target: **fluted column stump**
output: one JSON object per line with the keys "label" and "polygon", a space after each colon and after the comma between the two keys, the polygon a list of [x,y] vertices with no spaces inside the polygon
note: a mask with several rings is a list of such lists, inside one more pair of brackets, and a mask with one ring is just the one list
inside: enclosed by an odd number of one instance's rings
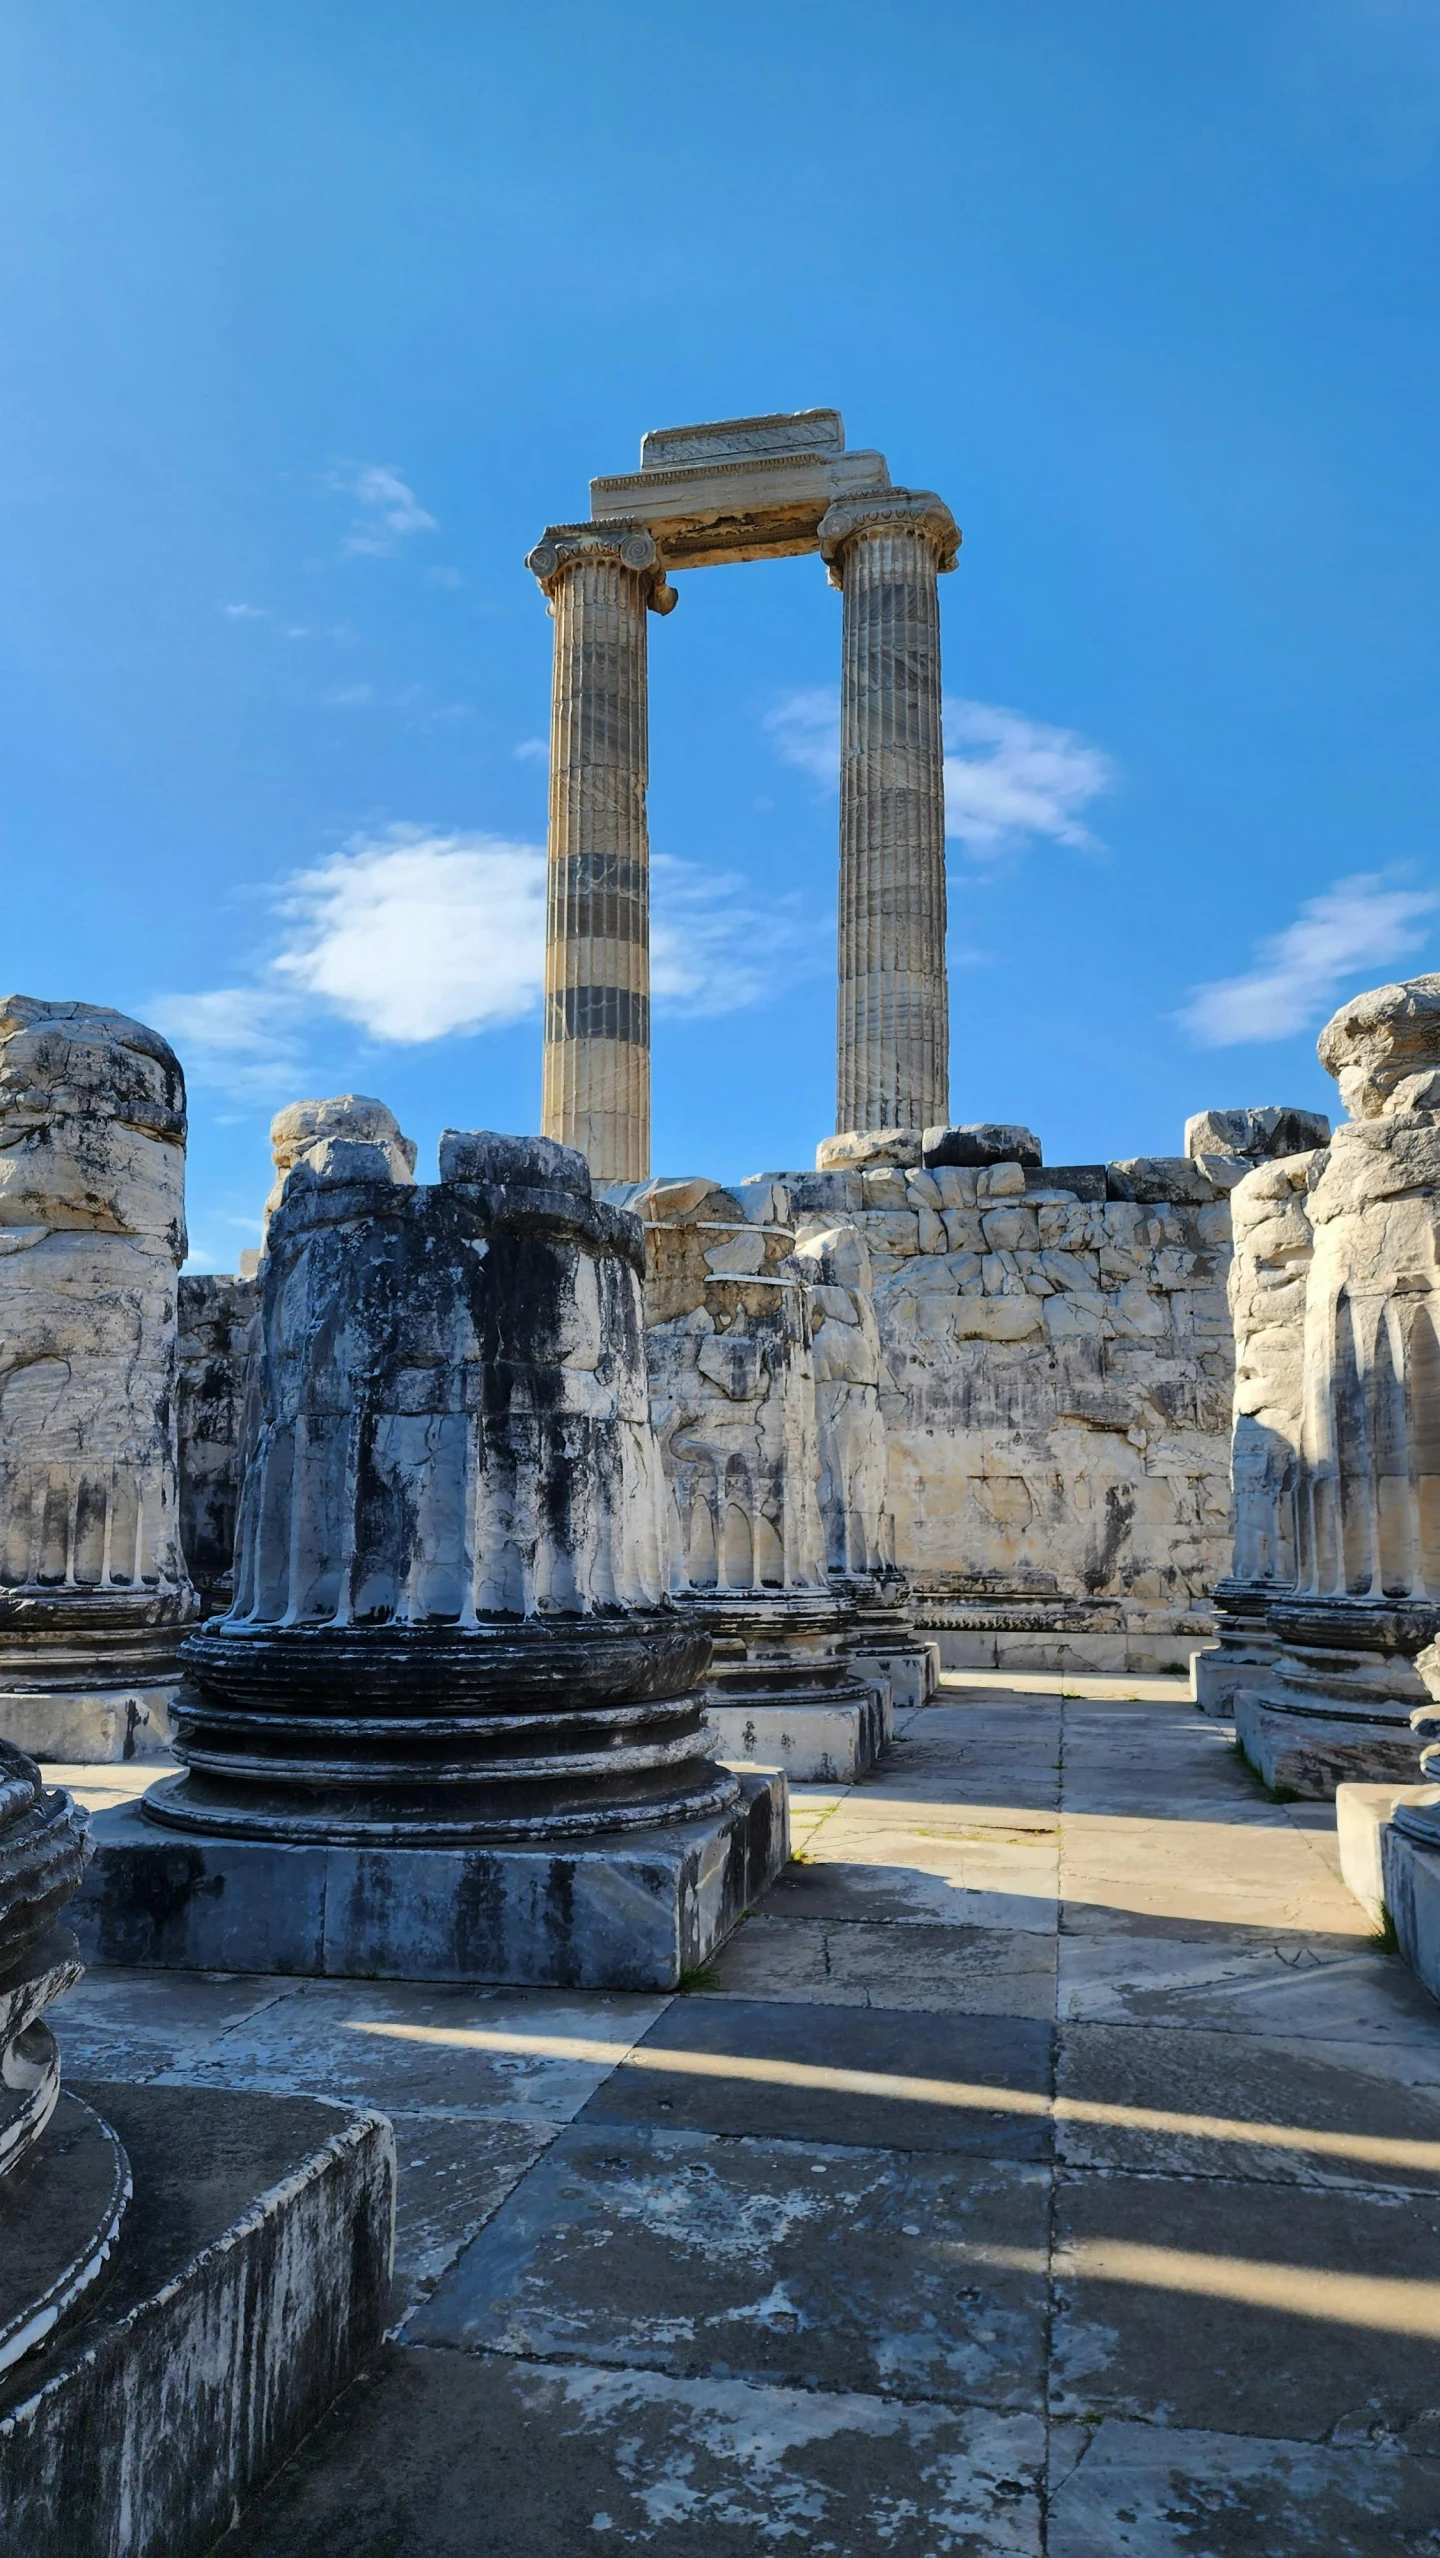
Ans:
{"label": "fluted column stump", "polygon": [[884,489],[832,504],[819,526],[820,548],[844,599],[841,758],[837,1131],[922,1128],[948,1121],[948,1016],[943,749],[937,577],[954,567],[961,537],[949,509],[932,493]]}
{"label": "fluted column stump", "polygon": [[554,617],[542,1132],[584,1154],[598,1182],[644,1180],[649,1172],[650,1104],[647,610],[668,611],[675,602],[654,537],[641,526],[621,523],[551,527],[527,557]]}
{"label": "fluted column stump", "polygon": [[1243,1692],[1264,1686],[1274,1671],[1278,1646],[1268,1623],[1270,1606],[1293,1588],[1296,1574],[1296,1511],[1301,1433],[1306,1280],[1313,1248],[1306,1187],[1319,1156],[1318,1148],[1261,1163],[1230,1193],[1233,1251],[1227,1287],[1236,1347],[1230,1468],[1235,1520],[1232,1571],[1214,1587],[1220,1645],[1195,1656],[1194,1693],[1202,1712],[1231,1717]]}

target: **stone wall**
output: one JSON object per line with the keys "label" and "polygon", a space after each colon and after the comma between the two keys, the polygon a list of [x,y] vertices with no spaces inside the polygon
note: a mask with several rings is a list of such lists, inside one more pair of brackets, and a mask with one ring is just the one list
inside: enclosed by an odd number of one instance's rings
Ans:
{"label": "stone wall", "polygon": [[1229,1440],[1233,1361],[1226,1284],[1230,1252],[1228,1188],[1250,1165],[1229,1156],[1045,1169],[1006,1162],[976,1167],[879,1166],[784,1176],[802,1233],[852,1219],[868,1247],[881,1348],[896,1562],[920,1600],[920,1625],[939,1636],[946,1666],[1179,1668],[1214,1629],[1207,1595],[1230,1561]]}
{"label": "stone wall", "polygon": [[[1226,1291],[1231,1258],[1231,1191],[1259,1160],[1326,1137],[1326,1122],[1277,1109],[1203,1113],[1187,1126],[1187,1156],[1044,1168],[1029,1132],[996,1127],[825,1141],[825,1170],[760,1174],[721,1193],[708,1179],[616,1186],[608,1195],[653,1217],[662,1195],[688,1253],[705,1244],[703,1290],[775,1287],[765,1257],[797,1244],[791,1270],[805,1279],[814,1451],[831,1571],[894,1563],[915,1591],[920,1631],[938,1637],[947,1666],[1179,1671],[1217,1629],[1210,1593],[1231,1567],[1230,1443],[1234,1356]],[[716,1322],[668,1265],[652,1274],[648,1317],[657,1425],[666,1438],[678,1352],[708,1390],[707,1414],[735,1420],[742,1379],[718,1338],[704,1345]],[[680,1588],[692,1583],[693,1426],[670,1451],[672,1571]],[[778,1531],[786,1562],[777,1574],[754,1567],[756,1581],[824,1582],[821,1555],[802,1572],[755,1487],[745,1512],[749,1544]],[[698,1559],[702,1580],[744,1578],[721,1570],[722,1502],[718,1475],[705,1505],[717,1546]],[[952,1158],[922,1166],[921,1150]]]}

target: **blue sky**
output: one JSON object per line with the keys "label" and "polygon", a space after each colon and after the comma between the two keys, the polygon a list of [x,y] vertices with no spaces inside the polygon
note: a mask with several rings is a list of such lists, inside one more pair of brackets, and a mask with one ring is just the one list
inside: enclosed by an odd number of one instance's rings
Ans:
{"label": "blue sky", "polygon": [[[1057,0],[699,7],[451,0],[7,0],[0,17],[0,804],[9,985],[120,1004],[170,1031],[191,1078],[191,1223],[198,1265],[232,1268],[268,1186],[267,1118],[288,1098],[349,1088],[379,1093],[421,1143],[423,1178],[442,1124],[533,1127],[538,1113],[537,854],[543,842],[550,627],[522,557],[547,522],[583,514],[590,474],[632,467],[646,427],[828,403],[903,483],[940,490],[966,530],[960,568],[941,587],[951,731],[953,1116],[1028,1120],[1052,1161],[1177,1150],[1189,1110],[1270,1099],[1328,1106],[1313,1032],[1347,991],[1440,962],[1435,824],[1440,16],[1428,0]],[[685,575],[677,612],[652,627],[652,841],[658,868],[655,1165],[727,1176],[807,1161],[833,1119],[835,798],[828,779],[840,601],[815,560]]]}

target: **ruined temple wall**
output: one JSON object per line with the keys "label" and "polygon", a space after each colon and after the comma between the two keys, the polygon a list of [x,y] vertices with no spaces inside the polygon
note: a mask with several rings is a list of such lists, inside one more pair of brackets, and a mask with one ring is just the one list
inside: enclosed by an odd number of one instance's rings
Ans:
{"label": "ruined temple wall", "polygon": [[1006,1165],[926,1171],[885,1168],[786,1176],[800,1223],[853,1217],[869,1249],[885,1375],[882,1393],[897,1564],[909,1577],[946,1665],[1135,1670],[1180,1667],[1214,1632],[1208,1593],[1230,1564],[1230,1416],[1234,1358],[1226,1288],[1231,1248],[1227,1182],[1245,1168],[1227,1165],[1216,1182],[1195,1162],[1173,1159],[1066,1171]]}

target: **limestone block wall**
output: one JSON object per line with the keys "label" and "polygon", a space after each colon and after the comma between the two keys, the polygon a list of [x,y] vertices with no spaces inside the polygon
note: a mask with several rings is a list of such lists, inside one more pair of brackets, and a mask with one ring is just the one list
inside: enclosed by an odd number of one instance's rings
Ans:
{"label": "limestone block wall", "polygon": [[895,1553],[948,1666],[1178,1668],[1214,1628],[1207,1594],[1230,1564],[1229,1444],[1234,1352],[1226,1293],[1231,1238],[1228,1186],[1250,1168],[1242,1159],[1214,1157],[1209,1170],[1183,1158],[1043,1170],[1014,1163],[930,1170],[884,1166],[785,1176],[804,1241],[839,1218],[853,1221],[868,1248],[880,1345]]}

